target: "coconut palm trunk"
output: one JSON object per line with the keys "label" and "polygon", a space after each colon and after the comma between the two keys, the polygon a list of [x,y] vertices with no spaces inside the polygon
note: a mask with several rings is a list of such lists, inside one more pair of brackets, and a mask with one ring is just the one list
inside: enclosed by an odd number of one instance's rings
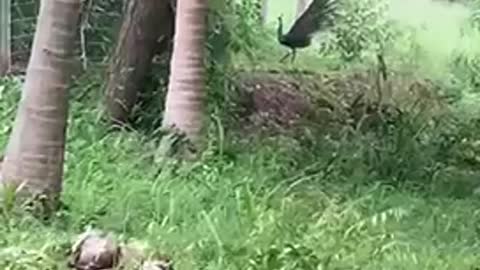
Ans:
{"label": "coconut palm trunk", "polygon": [[205,89],[204,47],[206,39],[208,7],[208,0],[177,0],[175,28],[174,45],[171,66],[171,71],[167,96],[166,99],[163,126],[174,130],[178,133],[185,135],[193,144],[197,144],[202,129]]}
{"label": "coconut palm trunk", "polygon": [[1,183],[8,186],[23,187],[20,193],[27,195],[45,195],[49,198],[56,198],[60,192],[62,185],[64,154],[68,107],[67,86],[71,76],[77,28],[81,10],[81,0],[42,0],[30,58],[26,74],[26,78],[13,127],[6,149],[5,157],[2,166]]}
{"label": "coconut palm trunk", "polygon": [[156,51],[161,52],[168,49],[173,33],[173,12],[170,7],[170,0],[128,0],[127,4],[118,38],[117,44],[113,55],[112,55],[106,89],[106,107],[109,117],[114,124],[126,124],[134,106],[137,101],[138,93],[141,91],[147,75],[150,71],[151,67],[152,58]]}

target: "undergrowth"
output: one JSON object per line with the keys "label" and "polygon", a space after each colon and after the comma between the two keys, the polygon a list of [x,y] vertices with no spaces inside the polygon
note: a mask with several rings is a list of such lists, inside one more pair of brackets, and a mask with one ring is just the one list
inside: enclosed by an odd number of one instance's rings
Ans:
{"label": "undergrowth", "polygon": [[[221,121],[211,125],[209,146],[199,161],[192,164],[172,164],[162,167],[154,162],[155,142],[149,136],[131,131],[111,133],[99,121],[97,109],[75,95],[69,124],[64,193],[61,198],[66,207],[48,221],[42,221],[2,205],[0,234],[0,266],[4,269],[65,269],[65,253],[73,236],[89,225],[112,231],[124,239],[137,239],[148,243],[151,249],[171,255],[178,269],[468,269],[479,264],[478,239],[480,215],[478,198],[473,192],[478,174],[468,165],[458,163],[462,160],[446,153],[465,153],[461,146],[478,137],[471,124],[462,129],[459,124],[453,129],[434,125],[422,130],[408,117],[397,122],[397,126],[385,127],[363,135],[352,132],[339,132],[334,136],[307,129],[301,138],[279,137],[238,136],[232,131],[219,132],[222,128]],[[12,108],[18,97],[17,84],[4,80],[4,97],[0,103],[3,108]],[[3,145],[14,112],[4,115],[1,122]]]}

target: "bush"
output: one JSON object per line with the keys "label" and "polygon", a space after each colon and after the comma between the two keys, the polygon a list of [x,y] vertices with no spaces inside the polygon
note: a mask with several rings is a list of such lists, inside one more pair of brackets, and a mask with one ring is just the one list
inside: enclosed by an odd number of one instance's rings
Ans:
{"label": "bush", "polygon": [[340,58],[345,62],[351,62],[355,60],[360,60],[364,55],[372,52],[376,52],[383,49],[388,43],[393,41],[395,29],[392,22],[387,19],[386,14],[388,6],[386,1],[365,0],[357,1],[348,0],[343,2],[339,11],[338,17],[332,30],[333,36],[328,47],[330,47],[330,51],[339,54]]}

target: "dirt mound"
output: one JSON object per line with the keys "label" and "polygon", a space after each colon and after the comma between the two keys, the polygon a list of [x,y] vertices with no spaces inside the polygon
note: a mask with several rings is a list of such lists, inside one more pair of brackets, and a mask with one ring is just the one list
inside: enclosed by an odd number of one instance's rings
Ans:
{"label": "dirt mound", "polygon": [[286,128],[290,127],[300,120],[311,113],[315,109],[312,105],[311,97],[305,91],[301,91],[299,82],[283,76],[275,74],[264,74],[242,74],[242,78],[239,79],[241,89],[245,97],[243,105],[246,113],[249,120],[257,124],[270,125],[278,125]]}
{"label": "dirt mound", "polygon": [[396,74],[386,82],[379,81],[374,73],[362,72],[321,74],[305,73],[281,73],[264,71],[266,72],[243,72],[237,75],[236,80],[237,89],[242,98],[241,106],[243,110],[240,117],[244,128],[253,128],[279,132],[293,129],[307,123],[326,126],[333,124],[358,123],[364,118],[371,122],[377,120],[378,114],[386,111],[393,112],[420,110],[425,113],[437,114],[445,108],[445,103],[438,95],[438,88],[432,81],[416,79],[411,74]]}

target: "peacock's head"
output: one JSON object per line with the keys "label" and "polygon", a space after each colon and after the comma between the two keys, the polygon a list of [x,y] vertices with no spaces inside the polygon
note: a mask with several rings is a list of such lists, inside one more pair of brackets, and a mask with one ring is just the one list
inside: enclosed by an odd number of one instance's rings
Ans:
{"label": "peacock's head", "polygon": [[280,15],[278,18],[277,34],[277,38],[280,43],[282,43],[284,41],[283,32],[283,25],[282,21],[283,21],[282,19],[283,15]]}
{"label": "peacock's head", "polygon": [[283,14],[279,15],[280,16],[276,19],[278,19],[278,23],[281,24],[282,24],[283,20]]}

